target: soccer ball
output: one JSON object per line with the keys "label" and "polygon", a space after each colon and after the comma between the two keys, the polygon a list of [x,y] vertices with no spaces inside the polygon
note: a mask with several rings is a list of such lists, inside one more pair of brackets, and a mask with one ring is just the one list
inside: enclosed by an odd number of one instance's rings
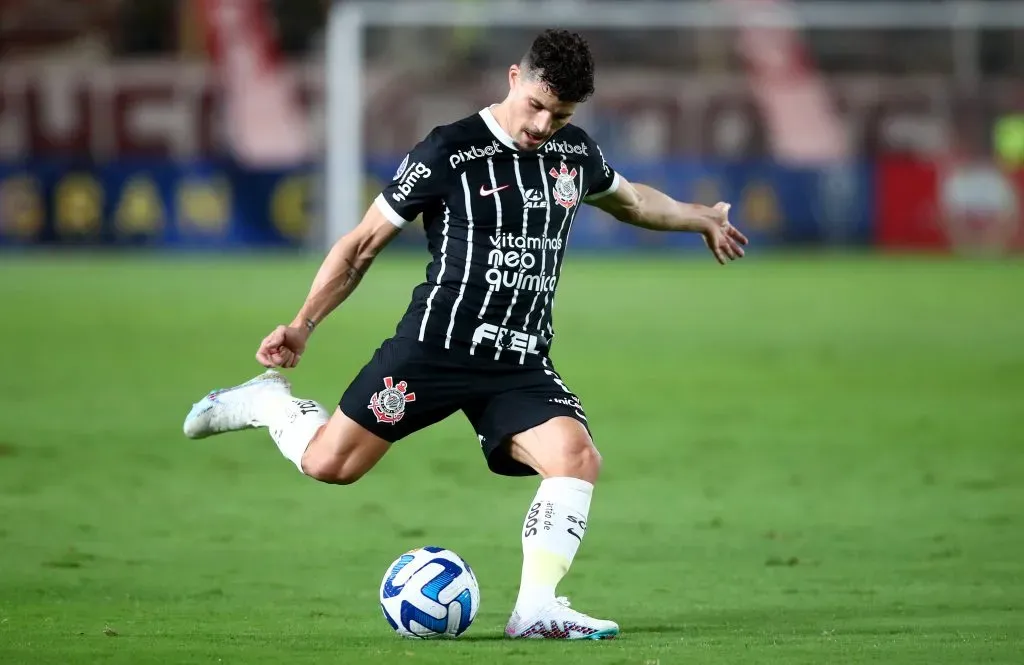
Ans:
{"label": "soccer ball", "polygon": [[480,604],[480,592],[476,577],[469,565],[458,554],[440,547],[428,546],[406,552],[391,564],[386,571],[380,587],[380,603],[384,616],[393,629],[401,636],[411,638],[457,637],[467,630],[474,620]]}

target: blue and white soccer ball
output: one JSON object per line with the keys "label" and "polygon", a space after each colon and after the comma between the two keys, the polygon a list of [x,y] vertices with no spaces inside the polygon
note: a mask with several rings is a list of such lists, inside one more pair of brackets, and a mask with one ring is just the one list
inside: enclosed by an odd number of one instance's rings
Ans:
{"label": "blue and white soccer ball", "polygon": [[474,620],[480,605],[480,592],[476,577],[469,565],[456,553],[440,547],[428,546],[406,552],[391,564],[386,571],[380,587],[380,602],[384,616],[395,631],[403,637],[416,638],[457,637],[466,631]]}

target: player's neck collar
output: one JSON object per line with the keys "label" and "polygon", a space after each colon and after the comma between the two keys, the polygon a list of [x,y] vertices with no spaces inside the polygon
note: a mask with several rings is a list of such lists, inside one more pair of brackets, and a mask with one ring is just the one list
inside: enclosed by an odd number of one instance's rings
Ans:
{"label": "player's neck collar", "polygon": [[479,113],[490,131],[503,145],[515,151],[519,150],[511,136],[503,129],[493,114],[490,106],[482,109]]}

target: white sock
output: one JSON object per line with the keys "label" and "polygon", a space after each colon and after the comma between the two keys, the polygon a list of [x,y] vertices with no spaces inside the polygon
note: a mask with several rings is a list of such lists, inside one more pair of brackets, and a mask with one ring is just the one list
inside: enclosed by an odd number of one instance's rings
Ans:
{"label": "white sock", "polygon": [[304,399],[281,393],[269,391],[262,396],[256,407],[260,424],[267,426],[272,438],[284,457],[291,461],[302,472],[301,459],[308,445],[320,428],[329,421],[329,413],[316,401]]}
{"label": "white sock", "polygon": [[568,477],[552,477],[542,481],[525,519],[522,533],[523,563],[521,582],[516,608],[522,613],[555,598],[555,588],[568,571],[584,536],[594,486],[587,481]]}

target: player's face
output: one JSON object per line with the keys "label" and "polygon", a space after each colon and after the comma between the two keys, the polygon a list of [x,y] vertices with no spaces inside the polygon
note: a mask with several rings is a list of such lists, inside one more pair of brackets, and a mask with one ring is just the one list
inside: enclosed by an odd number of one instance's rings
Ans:
{"label": "player's face", "polygon": [[526,150],[536,150],[552,135],[569,122],[576,108],[576,103],[560,101],[548,86],[538,79],[528,75],[514,65],[510,73],[510,94],[509,117],[510,133],[519,148]]}

